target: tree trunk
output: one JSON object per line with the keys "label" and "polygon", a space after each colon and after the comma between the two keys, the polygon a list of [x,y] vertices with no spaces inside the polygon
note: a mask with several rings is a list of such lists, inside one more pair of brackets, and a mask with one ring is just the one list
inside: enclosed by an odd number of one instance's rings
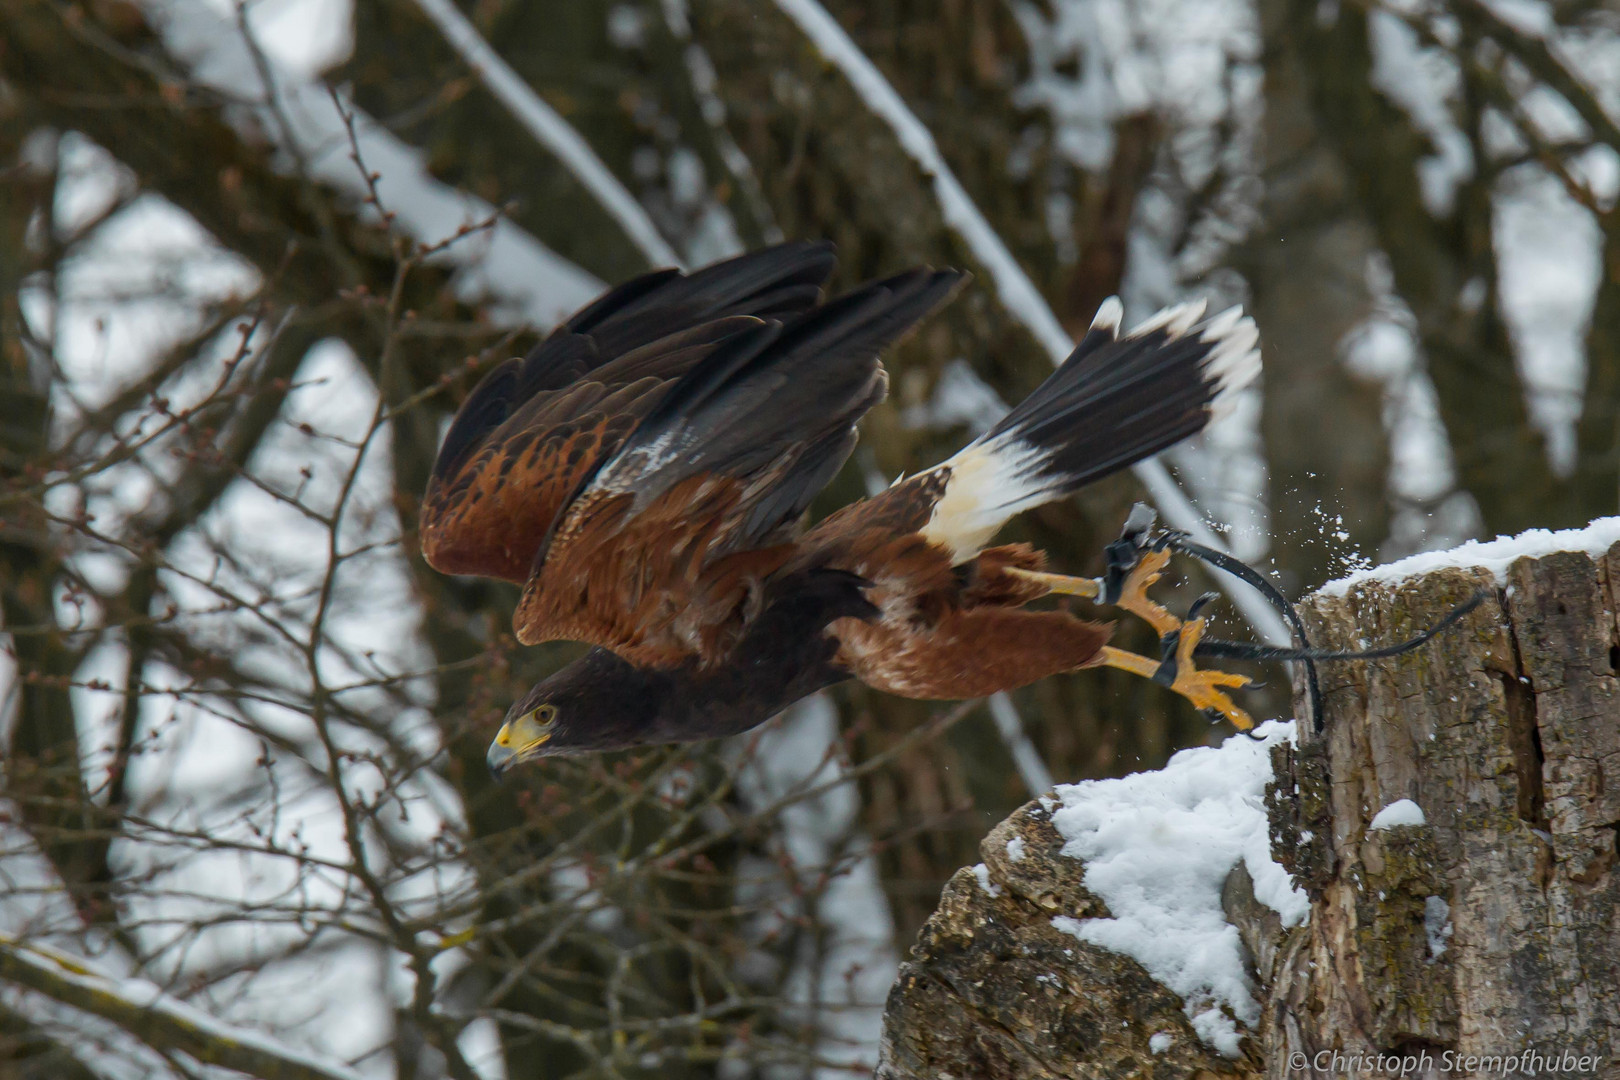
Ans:
{"label": "tree trunk", "polygon": [[[1223,1057],[1194,1038],[1178,999],[1131,958],[1086,945],[1051,927],[1054,914],[1084,919],[1106,913],[1039,803],[1032,803],[1001,824],[982,844],[987,890],[968,869],[954,876],[889,996],[879,1077],[997,1078],[1399,1075],[1403,1065],[1366,1059],[1379,1053],[1410,1059],[1404,1075],[1440,1077],[1518,1072],[1620,1076],[1609,1055],[1620,1025],[1620,875],[1615,869],[1620,822],[1620,661],[1620,544],[1601,556],[1565,551],[1515,561],[1500,586],[1486,570],[1448,568],[1397,583],[1367,582],[1340,596],[1316,594],[1302,605],[1316,645],[1346,650],[1409,637],[1484,587],[1488,600],[1430,644],[1392,660],[1323,665],[1324,730],[1275,747],[1267,804],[1272,855],[1310,895],[1309,921],[1286,931],[1275,913],[1256,901],[1241,863],[1227,880],[1223,906],[1247,947],[1262,1016],[1237,1059]],[[1380,810],[1405,798],[1421,807],[1423,823],[1371,829]],[[1009,861],[1006,841],[1022,836],[1022,859]],[[1501,1055],[1513,1062],[1466,1061]]]}
{"label": "tree trunk", "polygon": [[[1295,0],[1265,0],[1257,6],[1267,46],[1264,52],[1266,103],[1263,120],[1262,221],[1243,250],[1243,266],[1252,288],[1252,310],[1263,336],[1266,381],[1261,428],[1266,441],[1271,535],[1288,541],[1275,543],[1276,568],[1286,588],[1296,590],[1339,576],[1336,556],[1347,550],[1374,553],[1390,530],[1388,488],[1389,456],[1382,381],[1357,374],[1344,360],[1343,347],[1350,334],[1372,314],[1375,302],[1364,271],[1379,241],[1358,199],[1349,170],[1313,102],[1316,57],[1307,49],[1315,36],[1298,34],[1295,21],[1316,18]],[[1317,407],[1322,400],[1336,403],[1330,411]]]}

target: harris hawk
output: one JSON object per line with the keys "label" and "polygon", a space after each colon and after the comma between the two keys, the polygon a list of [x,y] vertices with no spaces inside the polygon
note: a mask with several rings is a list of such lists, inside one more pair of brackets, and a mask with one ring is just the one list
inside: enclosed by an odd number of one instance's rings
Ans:
{"label": "harris hawk", "polygon": [[[1203,305],[1172,307],[1121,335],[1119,301],[1106,302],[1068,360],[998,424],[948,459],[805,527],[805,509],[853,452],[858,422],[886,393],[881,354],[954,294],[965,273],[918,268],[825,300],[822,287],[836,265],[830,244],[786,243],[690,272],[659,270],[612,289],[554,331],[527,355],[494,368],[467,397],[443,439],[423,503],[419,535],[426,560],[440,572],[500,578],[523,586],[513,625],[525,645],[566,638],[595,648],[539,683],[512,706],[488,753],[494,773],[531,758],[721,737],[753,728],[808,694],[851,677],[897,696],[964,700],[1026,685],[1056,673],[1105,664],[1154,678],[1246,730],[1252,721],[1226,694],[1248,678],[1193,666],[1203,620],[1180,620],[1146,596],[1169,552],[1142,551],[1120,587],[1047,572],[1045,555],[1026,544],[989,546],[1006,520],[1194,436],[1260,368],[1255,325],[1236,308],[1202,322]],[[1054,593],[1110,600],[1148,620],[1168,645],[1161,661],[1109,647],[1110,625],[1025,605]]]}

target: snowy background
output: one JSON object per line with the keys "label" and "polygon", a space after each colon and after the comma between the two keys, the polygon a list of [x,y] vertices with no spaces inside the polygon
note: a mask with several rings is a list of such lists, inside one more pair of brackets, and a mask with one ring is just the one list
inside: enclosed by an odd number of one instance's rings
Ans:
{"label": "snowy background", "polygon": [[[972,293],[893,359],[892,397],[820,511],[939,458],[1032,387],[1106,295],[1119,294],[1130,322],[1190,296],[1246,303],[1260,321],[1265,384],[1197,442],[1020,526],[1074,572],[1091,573],[1132,499],[1275,573],[1296,594],[1373,563],[1533,526],[1568,527],[1620,510],[1620,17],[1579,1],[963,0],[960,3],[21,0],[0,13],[0,329],[4,329],[4,508],[0,509],[0,942],[36,972],[0,977],[0,1074],[107,1077],[230,1075],[200,1061],[194,1040],[224,1039],[282,1059],[298,1076],[843,1076],[874,1061],[883,997],[917,925],[979,837],[1010,810],[1052,786],[1159,767],[1179,748],[1221,740],[1179,701],[1098,672],[1049,683],[987,704],[935,710],[858,691],[824,695],[723,746],[587,760],[493,788],[478,769],[493,722],[514,694],[569,654],[516,648],[506,633],[511,591],[432,575],[415,554],[414,511],[426,463],[456,401],[488,365],[521,349],[609,282],[666,263],[697,264],[785,236],[827,236],[840,244],[844,284],[920,261],[971,266]],[[1229,802],[1234,831],[1210,858],[1241,860],[1291,917],[1287,882],[1263,881],[1264,853],[1248,850],[1260,757],[1180,756],[1168,776],[1198,800]],[[1228,965],[1168,975],[1212,1039],[1233,1040],[1253,1003]],[[1075,855],[1100,856],[1114,808],[1145,780],[1059,792]],[[1269,613],[1229,583],[1195,578],[1171,596],[1230,587],[1226,634],[1277,635]],[[1075,926],[1090,941],[1132,952],[1177,941],[1151,926]],[[1175,862],[1178,812],[1164,808],[1158,858]],[[69,1005],[49,989],[77,981],[103,1006]]]}

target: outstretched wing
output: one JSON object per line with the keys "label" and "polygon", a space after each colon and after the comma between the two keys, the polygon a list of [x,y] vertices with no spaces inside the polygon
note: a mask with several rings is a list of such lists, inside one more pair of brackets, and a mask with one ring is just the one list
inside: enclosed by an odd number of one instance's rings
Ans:
{"label": "outstretched wing", "polygon": [[708,664],[724,656],[759,606],[764,578],[792,556],[791,533],[811,499],[834,475],[854,449],[856,423],[884,395],[886,380],[878,355],[947,298],[964,277],[959,272],[918,270],[864,287],[789,321],[768,320],[742,330],[713,349],[674,386],[572,501],[541,551],[513,622],[520,640],[529,643],[562,638],[592,642],[642,665],[672,666],[694,659]]}
{"label": "outstretched wing", "polygon": [[672,269],[645,275],[609,291],[556,330],[524,358],[507,361],[488,374],[466,399],[446,434],[429,481],[421,515],[421,545],[427,561],[442,572],[493,577],[521,583],[528,577],[538,550],[565,505],[676,383],[732,337],[766,319],[792,318],[815,307],[836,260],[829,244],[790,243],[741,256],[686,275]]}

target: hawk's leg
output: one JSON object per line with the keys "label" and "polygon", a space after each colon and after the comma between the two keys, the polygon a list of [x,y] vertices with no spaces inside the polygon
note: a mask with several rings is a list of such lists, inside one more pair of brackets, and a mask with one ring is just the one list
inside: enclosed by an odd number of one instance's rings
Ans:
{"label": "hawk's leg", "polygon": [[1189,619],[1163,637],[1165,657],[1158,661],[1106,645],[1101,650],[1102,664],[1131,672],[1161,683],[1186,698],[1206,714],[1226,718],[1241,731],[1249,731],[1254,725],[1252,718],[1228,698],[1225,689],[1248,686],[1251,681],[1247,676],[1228,672],[1199,670],[1195,667],[1193,654],[1205,630],[1205,620],[1196,617]]}
{"label": "hawk's leg", "polygon": [[[1193,654],[1205,630],[1205,620],[1196,614],[1203,602],[1196,603],[1185,623],[1146,595],[1147,589],[1157,582],[1170,558],[1170,551],[1144,551],[1123,582],[1117,606],[1140,616],[1160,634],[1163,655],[1160,661],[1109,646],[1100,650],[1103,664],[1150,678],[1180,694],[1209,715],[1229,719],[1240,731],[1253,728],[1253,720],[1226,695],[1225,689],[1247,686],[1252,681],[1245,675],[1196,669]],[[1100,600],[1106,590],[1102,581],[1009,567],[1005,572],[1041,585],[1054,593]]]}
{"label": "hawk's leg", "polygon": [[1224,717],[1244,732],[1253,728],[1253,721],[1224,691],[1250,685],[1248,676],[1217,671],[1201,671],[1194,665],[1194,653],[1207,625],[1197,614],[1211,596],[1196,601],[1184,622],[1148,596],[1148,589],[1159,580],[1172,555],[1164,536],[1152,537],[1156,516],[1150,508],[1139,502],[1132,511],[1118,539],[1107,547],[1107,570],[1102,578],[1089,579],[1011,568],[1007,572],[1046,587],[1050,592],[1081,596],[1131,612],[1148,622],[1161,637],[1161,657],[1158,661],[1106,645],[1100,650],[1100,663],[1150,678],[1180,694],[1212,718]]}
{"label": "hawk's leg", "polygon": [[1031,570],[1010,566],[1005,568],[1004,572],[1017,578],[1035,583],[1043,587],[1051,594],[1070,595],[1097,600],[1102,594],[1102,585],[1098,579],[1078,577]]}
{"label": "hawk's leg", "polygon": [[[1138,615],[1150,624],[1161,638],[1178,630],[1182,625],[1181,621],[1147,595],[1147,590],[1160,579],[1171,554],[1168,550],[1148,550],[1140,554],[1124,579],[1115,606]],[[1006,573],[1043,586],[1051,593],[1077,596],[1106,603],[1107,584],[1104,579],[1083,578],[1008,567]]]}

